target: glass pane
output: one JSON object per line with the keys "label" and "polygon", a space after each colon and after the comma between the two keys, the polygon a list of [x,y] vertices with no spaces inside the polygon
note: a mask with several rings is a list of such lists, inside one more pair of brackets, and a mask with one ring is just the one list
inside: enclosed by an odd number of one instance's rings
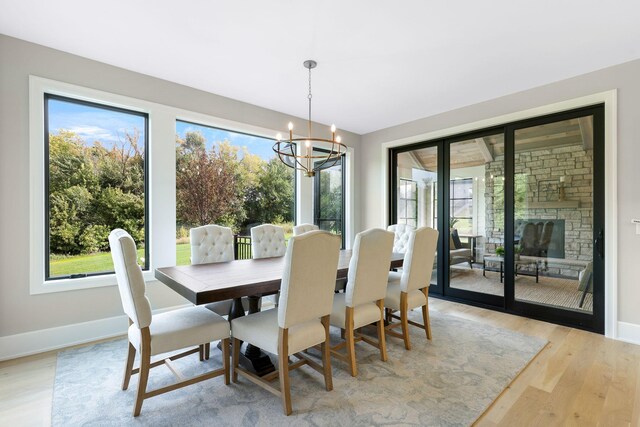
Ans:
{"label": "glass pane", "polygon": [[500,271],[503,264],[500,255],[503,244],[504,222],[504,138],[502,134],[498,134],[454,143],[450,145],[450,185],[451,191],[450,232],[450,287],[475,292],[504,296],[503,278]]}
{"label": "glass pane", "polygon": [[46,177],[48,185],[47,202],[49,250],[47,279],[113,272],[113,264],[109,249],[108,234],[115,228],[125,229],[135,239],[138,249],[138,262],[144,269],[148,268],[149,263],[145,256],[145,169],[146,115],[77,101],[52,97],[46,99],[48,135],[48,173]]}
{"label": "glass pane", "polygon": [[457,218],[471,218],[473,214],[473,200],[466,199],[462,200],[451,200],[451,213],[452,217]]}
{"label": "glass pane", "polygon": [[316,211],[316,221],[320,229],[330,231],[336,234],[342,235],[343,227],[342,219],[343,217],[343,174],[342,161],[330,167],[317,172],[315,180],[319,179],[319,194],[315,195]]}
{"label": "glass pane", "polygon": [[[397,154],[397,164],[398,188],[405,188],[404,192],[398,191],[398,195],[396,215],[396,222],[402,224],[409,224],[415,227],[422,227],[426,226],[437,229],[437,147],[430,147]],[[431,284],[437,284],[437,258],[434,262]]]}
{"label": "glass pane", "polygon": [[[238,237],[236,243],[244,247],[250,244],[250,230],[253,226],[265,223],[271,223],[283,226],[287,240],[292,234],[295,200],[295,171],[283,164],[273,153],[273,140],[182,121],[176,121],[176,265],[190,264],[189,228],[212,224],[230,227]],[[250,256],[250,251],[238,251],[239,257]]]}
{"label": "glass pane", "polygon": [[515,252],[515,299],[523,301],[580,311],[592,312],[591,278],[593,255],[593,128],[592,115],[518,130],[515,133]]}

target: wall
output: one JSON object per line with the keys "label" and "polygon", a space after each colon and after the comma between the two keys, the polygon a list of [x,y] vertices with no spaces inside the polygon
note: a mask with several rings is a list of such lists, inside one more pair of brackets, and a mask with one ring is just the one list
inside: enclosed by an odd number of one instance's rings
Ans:
{"label": "wall", "polygon": [[383,178],[387,172],[383,158],[381,144],[393,141],[417,142],[421,135],[472,123],[589,95],[617,89],[617,148],[617,189],[618,258],[614,269],[618,279],[617,296],[617,307],[620,332],[633,337],[633,341],[640,342],[640,312],[637,308],[640,302],[640,265],[637,260],[640,254],[640,239],[631,223],[631,218],[640,218],[640,198],[637,184],[640,180],[640,170],[637,166],[640,154],[640,91],[640,59],[630,62],[499,98],[363,135],[362,140],[362,164],[360,181],[364,186],[361,191],[362,219],[363,228],[385,225],[383,211],[385,192],[383,188]]}
{"label": "wall", "polygon": [[[304,120],[237,101],[76,56],[5,36],[0,34],[0,201],[0,315],[0,344],[15,342],[1,338],[29,332],[111,318],[123,314],[117,290],[114,286],[67,292],[33,295],[29,293],[29,157],[29,75],[33,75],[145,100],[220,118],[278,131],[283,129],[290,120],[298,128],[305,128]],[[160,283],[152,283],[147,287],[153,308],[160,308],[183,303],[182,299]],[[343,141],[355,149],[356,159],[359,152],[360,136],[342,131]],[[355,174],[359,175],[359,162],[355,163]],[[359,208],[357,199],[355,209]]]}

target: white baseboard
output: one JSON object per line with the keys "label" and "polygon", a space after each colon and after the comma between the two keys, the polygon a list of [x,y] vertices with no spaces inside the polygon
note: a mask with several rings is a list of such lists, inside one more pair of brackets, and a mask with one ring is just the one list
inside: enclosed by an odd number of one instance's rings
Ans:
{"label": "white baseboard", "polygon": [[[126,315],[112,317],[80,323],[0,337],[0,361],[7,360],[90,342],[120,336],[126,334],[128,323]],[[156,314],[187,306],[182,305],[174,307],[164,308],[152,311]]]}
{"label": "white baseboard", "polygon": [[624,322],[618,322],[617,331],[617,339],[621,341],[627,342],[640,345],[640,325]]}

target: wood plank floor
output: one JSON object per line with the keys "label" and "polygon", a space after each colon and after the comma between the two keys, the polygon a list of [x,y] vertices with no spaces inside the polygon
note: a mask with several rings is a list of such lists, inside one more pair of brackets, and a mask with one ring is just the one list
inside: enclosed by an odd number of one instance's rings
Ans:
{"label": "wood plank floor", "polygon": [[[599,335],[574,329],[432,298],[429,303],[432,310],[547,339],[550,343],[523,371],[476,422],[476,426],[553,426],[557,425],[580,426],[640,426],[640,346],[614,341]],[[51,403],[56,361],[56,351],[0,363],[0,426],[45,426],[50,424]]]}

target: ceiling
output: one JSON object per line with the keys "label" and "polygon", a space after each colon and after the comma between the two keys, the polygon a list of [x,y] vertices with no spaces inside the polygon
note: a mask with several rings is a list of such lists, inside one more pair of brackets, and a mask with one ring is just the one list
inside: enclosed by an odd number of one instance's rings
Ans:
{"label": "ceiling", "polygon": [[[565,147],[572,147],[576,150],[593,150],[593,116],[584,116],[516,130],[514,134],[514,147],[516,153],[560,148]],[[449,144],[450,169],[458,169],[484,165],[497,160],[503,163],[504,147],[504,133],[498,133],[493,135],[456,142]],[[400,153],[398,155],[398,168],[415,168],[433,172],[437,172],[438,153],[436,145]]]}
{"label": "ceiling", "polygon": [[307,73],[301,62],[314,58],[319,64],[313,73],[313,120],[362,134],[640,58],[640,3],[636,0],[603,1],[599,0],[529,1],[497,0],[489,2],[462,0],[455,2],[415,0],[396,2],[377,0],[282,1],[142,0],[111,0],[105,3],[82,0],[0,0],[0,33],[300,117],[307,115]]}

